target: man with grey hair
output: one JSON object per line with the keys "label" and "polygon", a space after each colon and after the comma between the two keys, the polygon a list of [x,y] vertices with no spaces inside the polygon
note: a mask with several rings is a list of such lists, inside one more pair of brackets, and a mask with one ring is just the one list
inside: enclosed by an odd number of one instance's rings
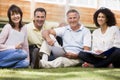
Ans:
{"label": "man with grey hair", "polygon": [[[56,40],[52,39],[50,35],[53,35],[54,37],[58,36],[62,38],[63,42],[63,46],[62,46],[64,49],[66,53],[62,56],[56,58],[55,60],[51,61],[47,61],[36,59],[40,61],[39,62],[33,65],[37,65],[39,66],[35,68],[49,68],[66,67],[75,66],[81,63],[81,61],[78,57],[79,52],[83,50],[90,50],[91,44],[91,34],[89,29],[85,27],[79,22],[80,18],[80,15],[78,11],[74,9],[70,9],[67,13],[67,15],[66,13],[68,25],[64,27],[61,27],[53,29],[45,30],[42,32],[43,36],[43,37],[45,40],[47,44],[47,45],[51,46],[51,47],[56,45]],[[42,52],[47,52],[51,51],[51,48],[47,47],[45,47],[50,49],[48,51],[44,51]],[[59,51],[60,50],[56,51],[59,52]],[[46,48],[45,50],[47,50]]]}

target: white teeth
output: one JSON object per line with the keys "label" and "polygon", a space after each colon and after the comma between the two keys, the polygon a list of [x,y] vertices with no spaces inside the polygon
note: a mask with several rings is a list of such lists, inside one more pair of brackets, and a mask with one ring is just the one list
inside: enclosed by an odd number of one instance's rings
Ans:
{"label": "white teeth", "polygon": [[14,20],[19,20],[19,18],[15,18]]}

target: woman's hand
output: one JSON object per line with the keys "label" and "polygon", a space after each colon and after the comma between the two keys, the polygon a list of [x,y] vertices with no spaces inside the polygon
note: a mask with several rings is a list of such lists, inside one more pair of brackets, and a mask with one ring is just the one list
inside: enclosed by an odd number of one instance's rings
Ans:
{"label": "woman's hand", "polygon": [[16,45],[15,48],[16,49],[22,49],[22,43],[20,43]]}
{"label": "woman's hand", "polygon": [[97,50],[95,52],[98,54],[100,54],[104,51],[101,50]]}

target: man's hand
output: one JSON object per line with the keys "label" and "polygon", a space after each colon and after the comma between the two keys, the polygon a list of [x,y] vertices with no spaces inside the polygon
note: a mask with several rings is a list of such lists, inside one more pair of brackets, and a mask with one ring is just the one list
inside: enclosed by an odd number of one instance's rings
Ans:
{"label": "man's hand", "polygon": [[48,30],[44,30],[42,31],[42,35],[43,37],[50,46],[53,46],[55,42],[55,41],[51,39],[50,35],[51,35],[55,36],[56,34],[56,32],[52,29]]}
{"label": "man's hand", "polygon": [[55,42],[55,41],[50,38],[46,39],[47,43],[51,46],[53,46]]}
{"label": "man's hand", "polygon": [[104,51],[99,50],[94,51],[98,54],[100,54]]}
{"label": "man's hand", "polygon": [[65,58],[66,57],[70,59],[77,59],[78,57],[78,55],[74,53],[68,52],[65,54]]}

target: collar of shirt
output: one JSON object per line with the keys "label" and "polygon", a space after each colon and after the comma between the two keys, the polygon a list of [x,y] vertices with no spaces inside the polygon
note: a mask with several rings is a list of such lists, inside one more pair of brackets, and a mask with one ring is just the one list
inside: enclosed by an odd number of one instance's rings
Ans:
{"label": "collar of shirt", "polygon": [[[75,31],[77,32],[82,31],[84,27],[82,24],[81,24],[80,28],[77,30]],[[69,24],[67,28],[67,29],[71,31],[73,31],[70,26]]]}
{"label": "collar of shirt", "polygon": [[[35,27],[34,22],[32,22],[32,26],[31,26],[34,31],[41,31],[39,30]],[[41,30],[44,29],[44,25],[45,25],[44,23]]]}

